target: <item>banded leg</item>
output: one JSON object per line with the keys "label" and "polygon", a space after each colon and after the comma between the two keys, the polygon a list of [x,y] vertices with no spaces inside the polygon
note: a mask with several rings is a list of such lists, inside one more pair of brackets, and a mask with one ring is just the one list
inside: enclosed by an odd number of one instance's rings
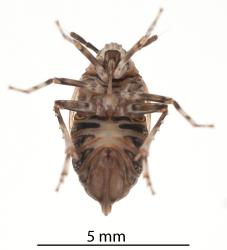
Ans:
{"label": "banded leg", "polygon": [[141,37],[137,43],[128,51],[126,55],[126,59],[129,60],[133,54],[134,54],[139,50],[148,45],[157,40],[158,36],[157,35],[151,36],[152,32],[154,29],[163,11],[163,9],[161,8],[158,13],[156,17],[149,27],[145,35],[146,36]]}
{"label": "banded leg", "polygon": [[88,42],[82,37],[76,33],[75,32],[71,32],[70,35],[72,37],[76,40],[77,40],[81,43],[85,45],[86,47],[91,49],[95,52],[98,53],[99,51],[94,45],[89,42]]}
{"label": "banded leg", "polygon": [[128,50],[125,56],[119,63],[116,69],[115,70],[115,77],[120,76],[122,73],[126,64],[135,53],[144,47],[147,46],[158,39],[158,36],[156,35],[151,36],[151,34],[155,27],[163,11],[163,9],[161,8],[158,13],[155,19],[149,27],[145,35],[139,39],[139,40],[132,48]]}
{"label": "banded leg", "polygon": [[119,69],[121,65],[125,65],[134,54],[138,51],[144,47],[149,45],[158,39],[158,36],[156,35],[151,36],[150,38],[145,36],[140,39],[129,51],[128,50],[126,56],[123,58],[125,59],[121,61],[120,64]]}
{"label": "banded leg", "polygon": [[139,94],[134,94],[129,98],[133,100],[137,100],[150,101],[157,102],[165,104],[172,104],[181,115],[194,127],[206,127],[211,128],[215,126],[212,124],[199,124],[190,116],[185,112],[179,104],[178,102],[171,98],[159,95],[150,94],[146,93],[143,93]]}
{"label": "banded leg", "polygon": [[145,158],[147,157],[149,152],[149,148],[151,143],[154,138],[155,135],[159,129],[162,123],[168,112],[167,107],[166,105],[166,108],[162,108],[161,110],[157,110],[156,112],[160,112],[162,113],[158,120],[152,129],[142,145],[139,149],[139,153],[136,155],[135,159],[136,161],[140,159],[141,158]]}
{"label": "banded leg", "polygon": [[74,80],[75,79],[61,78],[50,78],[42,83],[38,84],[27,89],[18,88],[10,85],[9,88],[9,89],[21,92],[26,93],[28,94],[45,87],[51,84],[57,84],[76,87],[81,87],[86,88],[89,90],[95,91],[94,90],[96,86],[96,83],[92,84],[91,84],[87,82]]}
{"label": "banded leg", "polygon": [[155,125],[152,129],[142,145],[139,149],[139,153],[136,155],[135,160],[139,160],[141,157],[143,160],[143,176],[145,179],[149,188],[150,188],[152,194],[154,195],[155,193],[154,189],[153,189],[149,171],[147,162],[147,158],[149,153],[149,148],[151,143],[154,138],[155,135],[159,129],[162,123],[168,112],[167,109],[167,108],[162,110],[162,113],[160,117]]}
{"label": "banded leg", "polygon": [[89,42],[88,42],[82,37],[76,33],[75,32],[71,32],[69,37],[65,32],[64,32],[58,20],[55,22],[58,28],[64,39],[65,39],[70,42],[74,44],[74,40],[76,40],[83,44],[87,47],[91,49],[95,52],[98,53],[99,51],[94,45]]}
{"label": "banded leg", "polygon": [[57,190],[58,192],[61,185],[64,181],[65,176],[69,175],[68,174],[69,166],[69,162],[70,156],[74,159],[78,160],[78,156],[74,145],[72,142],[71,137],[69,134],[68,129],[67,129],[59,109],[64,109],[72,111],[77,111],[89,113],[94,113],[95,115],[95,111],[94,110],[93,112],[88,103],[78,102],[80,101],[68,100],[57,100],[56,102],[55,100],[54,110],[59,122],[60,128],[61,129],[63,134],[63,138],[65,139],[66,148],[65,152],[66,154],[64,163],[63,167],[58,184],[56,188],[56,192]]}
{"label": "banded leg", "polygon": [[135,158],[135,162],[141,159],[142,157],[143,161],[143,175],[146,180],[147,184],[149,187],[153,195],[155,193],[152,187],[152,184],[148,168],[147,161],[148,154],[150,145],[155,135],[159,129],[164,119],[167,114],[167,107],[169,107],[165,104],[155,103],[143,103],[139,104],[131,104],[128,106],[129,114],[147,114],[151,113],[160,112],[162,113],[158,120],[148,135],[144,142],[139,149],[139,151]]}
{"label": "banded leg", "polygon": [[143,178],[144,178],[146,182],[148,187],[149,187],[152,194],[155,195],[155,191],[154,191],[150,175],[148,165],[147,158],[145,158],[143,162]]}
{"label": "banded leg", "polygon": [[127,114],[148,114],[158,112],[162,112],[162,111],[167,109],[167,105],[166,104],[156,103],[137,103],[135,104],[129,104],[126,108],[127,110]]}
{"label": "banded leg", "polygon": [[[75,47],[91,62],[95,67],[97,73],[101,78],[102,80],[107,81],[108,79],[108,77],[104,69],[104,68],[99,62],[89,51],[86,47],[84,47],[80,41],[73,39],[65,33],[60,25],[61,24],[57,21],[56,23],[60,31],[60,32],[64,38],[74,44]],[[75,33],[71,33],[72,38],[74,36],[75,38]]]}
{"label": "banded leg", "polygon": [[85,112],[89,114],[96,114],[96,110],[95,107],[93,107],[91,103],[79,101],[71,100],[57,100],[56,102],[55,100],[54,111],[56,108],[61,109],[65,109],[70,111],[81,112]]}
{"label": "banded leg", "polygon": [[57,192],[59,191],[61,184],[65,183],[64,182],[65,177],[68,175],[69,169],[69,165],[70,155],[68,154],[66,154],[64,162],[62,172],[61,170],[61,174],[59,180],[59,181],[55,190]]}
{"label": "banded leg", "polygon": [[64,109],[72,111],[80,112],[84,112],[92,114],[94,114],[96,113],[89,103],[71,100],[56,100],[54,106],[54,110],[59,122],[60,128],[62,130],[63,136],[65,140],[66,148],[65,152],[71,156],[73,158],[78,159],[78,155],[77,154],[74,146],[71,140],[71,138],[67,128],[65,124],[61,114],[60,109]]}
{"label": "banded leg", "polygon": [[58,120],[61,131],[62,131],[63,137],[65,141],[65,153],[70,155],[73,158],[77,160],[78,158],[78,154],[77,156],[76,150],[73,144],[69,133],[62,116],[60,111],[60,107],[61,109],[65,108],[59,104],[56,102],[55,101],[54,110]]}

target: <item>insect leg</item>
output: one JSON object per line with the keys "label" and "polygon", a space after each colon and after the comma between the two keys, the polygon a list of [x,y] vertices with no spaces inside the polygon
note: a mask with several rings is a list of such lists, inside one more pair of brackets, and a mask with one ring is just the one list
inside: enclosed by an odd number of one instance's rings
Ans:
{"label": "insect leg", "polygon": [[75,159],[78,160],[78,156],[76,152],[75,146],[73,145],[72,141],[61,114],[59,109],[66,109],[72,111],[79,111],[88,113],[92,113],[88,103],[71,100],[57,100],[56,102],[55,100],[54,110],[59,122],[59,124],[63,134],[63,138],[65,139],[66,148],[65,152],[66,154],[64,163],[63,167],[58,184],[56,188],[56,192],[57,190],[58,192],[61,185],[64,181],[65,176],[69,175],[68,174],[69,166],[69,162],[70,156]]}
{"label": "insect leg", "polygon": [[[146,180],[148,186],[153,194],[155,194],[154,190],[153,189],[151,180],[147,163],[147,158],[149,150],[149,147],[155,135],[159,129],[162,123],[168,112],[167,109],[167,105],[166,108],[162,108],[161,110],[157,110],[157,112],[162,112],[162,113],[158,120],[152,129],[142,145],[139,149],[139,153],[136,155],[135,159],[136,161],[142,158],[143,160],[143,176]],[[153,110],[150,111],[154,112]]]}
{"label": "insect leg", "polygon": [[155,19],[149,27],[145,35],[140,38],[138,42],[134,45],[133,45],[131,49],[128,50],[125,56],[119,63],[116,69],[115,70],[115,75],[116,77],[121,75],[124,70],[124,68],[127,63],[134,54],[141,49],[146,46],[147,46],[158,39],[158,36],[156,35],[151,36],[151,34],[155,27],[159,19],[161,14],[163,11],[163,9],[161,8],[158,13]]}
{"label": "insect leg", "polygon": [[139,153],[136,155],[135,160],[136,161],[140,160],[142,157],[143,161],[143,175],[146,180],[148,186],[150,187],[152,194],[154,194],[154,191],[152,187],[152,184],[147,164],[147,158],[149,150],[149,147],[155,135],[159,129],[168,111],[167,110],[168,106],[166,104],[154,103],[143,103],[139,104],[132,104],[128,105],[128,108],[129,114],[147,114],[156,112],[160,112],[162,113],[158,120],[146,138],[144,142],[139,149]]}
{"label": "insect leg", "polygon": [[131,104],[127,105],[126,109],[128,114],[147,114],[157,112],[161,112],[166,109],[167,109],[167,105],[166,104],[156,103],[137,103],[135,104]]}
{"label": "insect leg", "polygon": [[89,42],[88,42],[82,37],[74,32],[71,32],[69,37],[65,32],[64,32],[58,20],[55,22],[58,28],[64,39],[65,39],[70,42],[74,44],[74,40],[76,40],[83,44],[87,47],[91,49],[95,52],[98,53],[99,51],[94,45]]}
{"label": "insect leg", "polygon": [[195,127],[207,127],[211,128],[215,126],[212,124],[199,124],[192,119],[192,117],[187,114],[176,101],[172,99],[171,101],[171,105],[172,103],[176,109],[190,124]]}
{"label": "insect leg", "polygon": [[10,85],[9,88],[9,89],[21,92],[26,93],[28,94],[40,89],[47,86],[51,84],[57,84],[70,86],[77,87],[84,87],[89,89],[94,87],[90,85],[91,84],[82,81],[72,80],[74,79],[60,78],[51,78],[42,83],[38,84],[27,89],[23,89],[15,87]]}
{"label": "insect leg", "polygon": [[70,155],[68,154],[66,154],[63,167],[59,180],[59,181],[55,190],[57,191],[55,192],[58,192],[60,188],[61,184],[65,183],[64,182],[64,178],[68,175],[69,169],[69,165]]}
{"label": "insect leg", "polygon": [[[149,147],[151,143],[154,138],[155,135],[159,129],[162,123],[168,112],[167,107],[166,105],[166,108],[162,108],[161,110],[157,110],[156,112],[160,112],[162,113],[158,120],[152,129],[142,145],[139,149],[139,153],[136,155],[135,160],[139,160],[141,158],[146,158],[148,156],[149,148]],[[152,112],[154,112],[153,110]]]}
{"label": "insect leg", "polygon": [[94,45],[89,42],[88,42],[82,37],[76,33],[75,32],[71,32],[70,35],[72,37],[76,40],[77,40],[83,44],[88,48],[92,49],[94,52],[98,53],[99,51]]}
{"label": "insect leg", "polygon": [[143,161],[143,176],[146,181],[147,185],[150,189],[152,194],[153,194],[154,196],[155,192],[153,188],[151,179],[148,166],[147,158],[146,157]]}
{"label": "insect leg", "polygon": [[127,59],[129,60],[130,57],[139,50],[148,45],[157,40],[158,36],[156,35],[151,36],[152,32],[154,29],[163,11],[163,9],[161,8],[158,13],[156,17],[149,27],[145,35],[146,36],[141,37],[137,43],[128,51],[126,57],[128,57]]}
{"label": "insect leg", "polygon": [[[74,44],[75,47],[91,62],[95,67],[96,71],[101,78],[101,79],[106,81],[108,78],[103,66],[102,66],[96,58],[91,54],[87,48],[82,45],[83,42],[73,39],[65,33],[60,25],[61,24],[57,21],[56,23],[63,37],[67,40]],[[78,38],[76,34],[75,33],[71,33],[72,38],[73,37],[77,37]]]}
{"label": "insect leg", "polygon": [[82,45],[79,41],[75,41],[75,43],[74,44],[79,51],[93,64],[97,73],[103,81],[106,81],[108,78],[107,74],[104,69],[104,68],[96,58],[91,54],[87,48]]}
{"label": "insect leg", "polygon": [[78,159],[78,154],[77,156],[76,150],[73,143],[72,142],[70,135],[63,119],[60,111],[60,107],[61,109],[64,107],[55,102],[54,109],[56,115],[60,126],[60,128],[62,131],[63,137],[65,141],[65,145],[66,149],[65,148],[65,153],[70,155],[72,158],[77,159]]}
{"label": "insect leg", "polygon": [[96,114],[96,110],[95,109],[90,103],[86,102],[71,100],[57,100],[56,102],[55,100],[54,110],[55,112],[55,108],[61,109],[65,109],[71,111],[81,112],[85,112],[91,114]]}
{"label": "insect leg", "polygon": [[61,114],[60,109],[64,109],[72,111],[80,112],[84,112],[92,114],[94,114],[96,113],[89,103],[71,100],[56,100],[54,106],[54,110],[59,122],[60,128],[62,130],[63,136],[65,140],[66,146],[66,154],[68,154],[73,158],[78,159],[78,154],[77,156],[76,150],[71,140],[71,138],[67,128],[65,124]]}
{"label": "insect leg", "polygon": [[194,119],[185,112],[181,107],[178,102],[171,98],[163,96],[151,94],[143,93],[141,94],[135,94],[134,97],[135,100],[143,100],[157,102],[165,104],[172,104],[176,109],[191,125],[195,127],[207,127],[211,128],[215,126],[212,124],[198,124],[198,123],[194,121]]}
{"label": "insect leg", "polygon": [[156,35],[154,35],[149,38],[149,37],[144,36],[129,50],[124,58],[120,63],[125,65],[134,54],[141,49],[146,46],[147,46],[152,43],[158,39],[158,36]]}

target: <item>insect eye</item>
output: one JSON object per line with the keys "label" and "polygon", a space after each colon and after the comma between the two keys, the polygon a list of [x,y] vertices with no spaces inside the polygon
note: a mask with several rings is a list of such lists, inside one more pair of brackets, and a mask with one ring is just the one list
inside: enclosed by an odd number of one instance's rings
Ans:
{"label": "insect eye", "polygon": [[83,115],[77,113],[76,115],[75,113],[74,119],[77,120],[83,120],[87,118],[87,116]]}
{"label": "insect eye", "polygon": [[145,116],[143,116],[134,118],[132,119],[136,122],[145,122],[146,120]]}

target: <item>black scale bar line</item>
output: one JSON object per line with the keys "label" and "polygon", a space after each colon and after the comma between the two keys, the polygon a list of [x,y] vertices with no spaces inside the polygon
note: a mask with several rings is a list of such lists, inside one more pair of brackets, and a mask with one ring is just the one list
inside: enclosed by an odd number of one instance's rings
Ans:
{"label": "black scale bar line", "polygon": [[121,246],[129,246],[127,247],[134,246],[144,246],[144,247],[148,246],[159,247],[157,246],[164,247],[188,247],[191,245],[189,244],[37,244],[37,246],[44,247],[48,247],[67,246],[71,247],[69,246],[116,246],[114,247]]}

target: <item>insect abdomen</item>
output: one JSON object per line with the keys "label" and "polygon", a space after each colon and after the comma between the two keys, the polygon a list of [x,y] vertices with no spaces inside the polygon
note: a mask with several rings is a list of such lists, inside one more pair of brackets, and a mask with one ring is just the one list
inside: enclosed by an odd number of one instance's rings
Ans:
{"label": "insect abdomen", "polygon": [[75,120],[74,124],[71,130],[71,135],[75,146],[79,154],[79,160],[73,160],[73,165],[75,170],[79,176],[79,178],[88,194],[101,203],[104,213],[108,214],[110,211],[112,203],[122,198],[128,193],[130,189],[136,182],[142,170],[142,162],[134,160],[139,148],[142,144],[147,134],[146,124],[132,121],[129,117],[115,117],[109,118],[103,117],[91,116],[81,120]]}

